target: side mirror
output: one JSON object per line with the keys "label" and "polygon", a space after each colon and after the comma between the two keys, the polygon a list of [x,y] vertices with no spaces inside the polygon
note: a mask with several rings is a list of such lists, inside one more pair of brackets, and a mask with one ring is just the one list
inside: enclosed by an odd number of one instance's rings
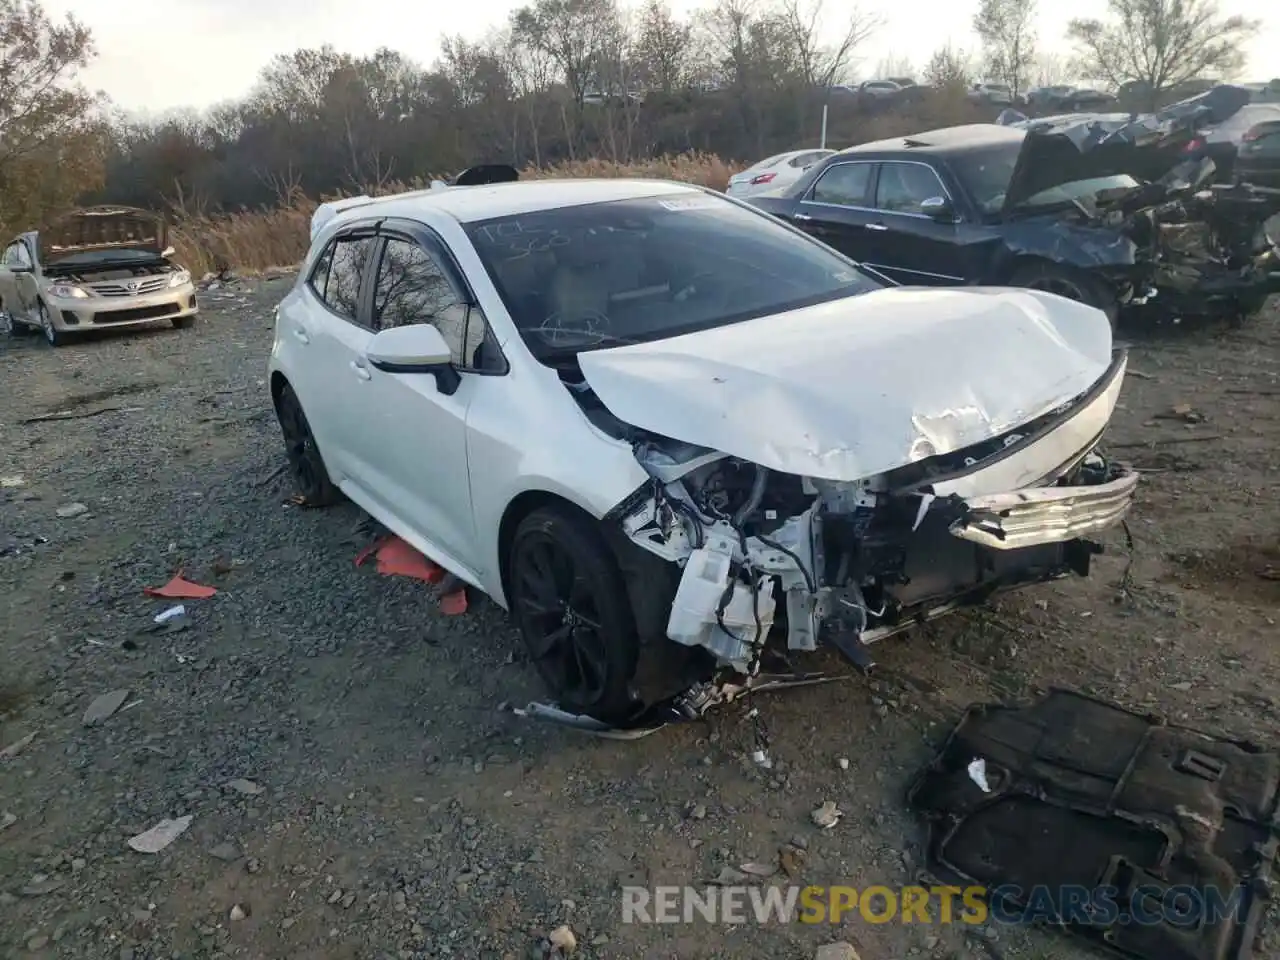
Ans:
{"label": "side mirror", "polygon": [[174,247],[170,245],[165,248],[160,255],[164,258],[172,257],[176,252]]}
{"label": "side mirror", "polygon": [[955,221],[955,211],[950,201],[944,197],[936,196],[924,200],[921,204],[921,212],[935,221],[949,223]]}
{"label": "side mirror", "polygon": [[462,380],[452,364],[452,353],[439,330],[434,326],[427,324],[415,324],[381,331],[373,336],[366,351],[367,360],[375,368],[387,373],[416,374],[430,374],[435,377],[438,391],[443,394],[453,395]]}

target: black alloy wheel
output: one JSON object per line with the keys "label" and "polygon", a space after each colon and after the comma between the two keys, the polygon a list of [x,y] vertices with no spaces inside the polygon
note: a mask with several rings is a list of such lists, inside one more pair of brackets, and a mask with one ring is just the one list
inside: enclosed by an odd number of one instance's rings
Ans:
{"label": "black alloy wheel", "polygon": [[277,416],[282,430],[289,466],[297,488],[307,506],[328,506],[341,499],[341,493],[331,481],[306,417],[291,386],[285,385],[277,401]]}
{"label": "black alloy wheel", "polygon": [[522,520],[512,541],[508,563],[510,604],[530,658],[560,708],[614,724],[627,718],[638,708],[629,688],[636,669],[638,641],[629,599],[614,557],[589,518],[566,509],[540,508]]}

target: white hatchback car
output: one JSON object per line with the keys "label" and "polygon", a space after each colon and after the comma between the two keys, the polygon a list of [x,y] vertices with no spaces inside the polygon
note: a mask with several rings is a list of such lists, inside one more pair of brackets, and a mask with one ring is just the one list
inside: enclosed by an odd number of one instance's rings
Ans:
{"label": "white hatchback car", "polygon": [[1101,311],[1045,292],[1005,289],[890,288],[818,241],[740,202],[688,185],[660,181],[551,181],[451,188],[368,200],[337,212],[319,228],[296,285],[279,306],[269,383],[294,475],[306,499],[323,505],[345,494],[417,549],[513,613],[532,659],[562,709],[620,724],[657,699],[725,673],[751,675],[771,650],[813,650],[827,635],[866,643],[1007,588],[1088,570],[1093,533],[1122,521],[1138,477],[1096,451],[1119,395],[1126,362]]}

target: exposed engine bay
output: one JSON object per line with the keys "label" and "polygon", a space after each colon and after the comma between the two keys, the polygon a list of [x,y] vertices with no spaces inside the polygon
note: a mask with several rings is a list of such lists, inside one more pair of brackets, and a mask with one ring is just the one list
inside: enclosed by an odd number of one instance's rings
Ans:
{"label": "exposed engine bay", "polygon": [[159,259],[140,262],[135,258],[126,262],[99,261],[91,264],[75,261],[63,263],[55,262],[44,267],[45,276],[56,276],[69,282],[79,284],[109,283],[156,276],[165,276],[182,271],[182,267],[166,259]]}
{"label": "exposed engine bay", "polygon": [[[846,482],[800,477],[635,428],[612,417],[584,382],[566,384],[589,416],[602,430],[629,441],[652,481],[609,514],[633,545],[681,568],[674,595],[666,598],[665,636],[681,645],[709,650],[719,665],[750,676],[758,670],[772,632],[792,651],[815,651],[828,631],[867,644],[962,606],[982,602],[999,591],[1072,573],[1087,575],[1091,556],[1102,549],[1085,535],[1119,523],[1130,504],[1137,474],[1097,453],[1101,429],[1078,432],[1085,421],[1105,423],[1113,408],[1126,365],[1122,353],[1094,388],[1013,431],[953,453],[928,457],[864,481]],[[1020,460],[1050,465],[1030,467],[1042,478],[1030,488],[1006,491],[1007,478]]]}
{"label": "exposed engine bay", "polygon": [[1105,197],[1093,217],[1099,224],[1120,230],[1138,245],[1140,274],[1133,294],[1140,305],[1151,301],[1165,311],[1248,313],[1260,308],[1269,294],[1280,290],[1280,191],[1244,184],[1207,186],[1214,173],[1214,163],[1207,158],[1180,165],[1161,181],[1147,184],[1107,203]]}

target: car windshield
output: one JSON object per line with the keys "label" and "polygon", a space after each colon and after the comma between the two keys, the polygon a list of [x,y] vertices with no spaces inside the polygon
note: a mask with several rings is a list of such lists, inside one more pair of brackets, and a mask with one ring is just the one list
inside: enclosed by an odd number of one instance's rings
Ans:
{"label": "car windshield", "polygon": [[[951,159],[951,164],[955,174],[964,185],[981,211],[987,214],[995,214],[1002,210],[1006,193],[1016,165],[1021,147],[1020,143],[1014,142],[960,154]],[[1137,187],[1138,181],[1127,175],[1120,175],[1084,179],[1060,184],[1033,195],[1018,205],[1022,208],[1038,207],[1093,199],[1104,191]]]}
{"label": "car windshield", "polygon": [[842,255],[764,215],[710,194],[676,194],[559,208],[491,219],[466,225],[468,235],[526,343],[539,358],[603,346],[665,338],[859,294],[882,286]]}

